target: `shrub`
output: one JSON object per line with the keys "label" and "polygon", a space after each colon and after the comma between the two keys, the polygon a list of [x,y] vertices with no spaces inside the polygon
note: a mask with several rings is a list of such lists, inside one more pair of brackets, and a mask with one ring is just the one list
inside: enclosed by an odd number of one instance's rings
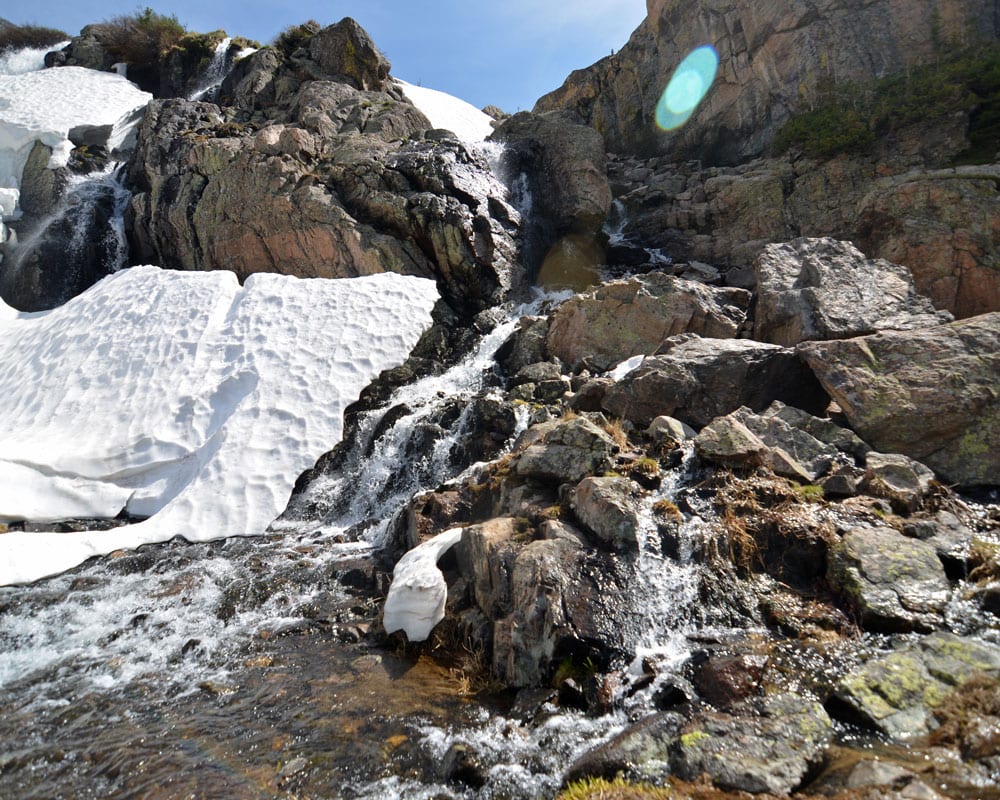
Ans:
{"label": "shrub", "polygon": [[165,53],[179,44],[187,31],[174,15],[169,16],[161,15],[147,7],[131,15],[118,16],[100,24],[100,39],[110,54],[118,61],[126,63],[131,67],[147,68],[155,65]]}
{"label": "shrub", "polygon": [[0,51],[47,47],[68,40],[69,36],[61,30],[33,25],[18,26],[10,24],[8,25],[0,25]]}
{"label": "shrub", "polygon": [[291,55],[294,51],[305,45],[321,28],[320,24],[314,20],[310,20],[302,24],[290,26],[277,35],[273,45],[287,57]]}

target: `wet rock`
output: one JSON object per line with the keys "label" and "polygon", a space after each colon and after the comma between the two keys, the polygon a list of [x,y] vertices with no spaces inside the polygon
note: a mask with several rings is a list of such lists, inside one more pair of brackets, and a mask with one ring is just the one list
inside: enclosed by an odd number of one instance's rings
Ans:
{"label": "wet rock", "polygon": [[475,600],[480,609],[492,618],[509,614],[512,608],[511,589],[511,575],[518,548],[515,540],[518,524],[516,518],[502,517],[467,527],[460,542],[455,548],[461,573],[472,580]]}
{"label": "wet rock", "polygon": [[903,455],[872,452],[866,455],[866,470],[862,487],[867,493],[889,500],[895,509],[903,513],[914,511],[922,505],[925,497],[933,488],[934,473],[922,464]]}
{"label": "wet rock", "polygon": [[488,765],[484,764],[482,757],[472,746],[462,743],[456,743],[451,745],[442,760],[441,767],[442,776],[446,780],[472,787],[477,789],[483,787],[487,781]]}
{"label": "wet rock", "polygon": [[520,319],[515,330],[504,344],[498,349],[496,358],[508,375],[516,374],[520,369],[530,364],[546,361],[549,357],[546,342],[549,324],[548,317],[535,317],[527,316]]}
{"label": "wet rock", "polygon": [[535,480],[558,483],[576,483],[586,476],[609,468],[617,448],[610,436],[596,425],[583,417],[577,417],[567,420],[559,420],[535,426],[527,432],[536,440],[523,450],[514,462],[514,472],[518,476]]}
{"label": "wet rock", "polygon": [[824,497],[835,498],[843,498],[857,496],[860,490],[861,483],[864,477],[864,470],[850,466],[841,466],[820,480],[819,484],[823,490]]}
{"label": "wet rock", "polygon": [[739,702],[744,701],[759,693],[763,676],[768,660],[766,656],[758,655],[737,655],[712,658],[696,667],[693,678],[693,683],[702,699],[718,709],[725,709]]}
{"label": "wet rock", "polygon": [[581,481],[572,492],[570,505],[580,523],[597,537],[603,545],[613,550],[638,551],[638,510],[634,499],[638,491],[637,485],[627,478],[615,477],[588,477]]}
{"label": "wet rock", "polygon": [[766,246],[755,262],[758,288],[753,338],[785,346],[793,346],[803,341],[849,338],[884,330],[905,330],[936,325],[952,320],[949,313],[936,311],[929,300],[917,294],[912,276],[907,268],[881,259],[869,260],[851,243],[828,238],[801,238],[789,242]]}
{"label": "wet rock", "polygon": [[953,688],[979,672],[996,678],[1000,673],[1000,647],[971,638],[959,637],[951,633],[936,632],[912,644],[903,644],[887,655],[871,659],[841,680],[828,704],[831,713],[871,727],[895,739],[907,740],[927,734],[937,726],[933,714]]}
{"label": "wet rock", "polygon": [[605,670],[612,661],[620,661],[632,647],[622,615],[628,613],[626,601],[631,573],[610,554],[596,553],[568,537],[532,541],[518,550],[510,574],[511,611],[505,617],[483,606],[484,613],[496,620],[493,626],[493,672],[509,686],[519,687],[537,685],[548,681],[558,664],[567,659],[577,664],[588,663]]}
{"label": "wet rock", "polygon": [[942,565],[933,546],[908,538],[890,528],[858,528],[850,530],[830,552],[827,575],[830,584],[855,608],[865,629],[886,632],[933,630],[942,623],[942,614],[949,595],[950,587]]}
{"label": "wet rock", "polygon": [[604,284],[591,292],[576,295],[560,305],[552,316],[547,341],[548,351],[575,369],[585,361],[591,369],[603,371],[633,356],[653,354],[668,337],[684,333],[695,333],[708,338],[734,338],[745,319],[750,297],[749,293],[738,289],[715,289],[660,273],[652,274]]}
{"label": "wet rock", "polygon": [[1000,312],[932,328],[879,334],[840,341],[804,343],[797,348],[859,435],[881,452],[902,453],[926,465],[946,483],[967,486],[996,484],[1000,470]]}
{"label": "wet rock", "polygon": [[607,742],[583,754],[568,769],[563,783],[568,784],[588,778],[614,779],[618,774],[624,774],[634,780],[657,779],[670,773],[669,761],[671,745],[684,722],[683,717],[677,713],[667,712],[647,717],[630,727]]}
{"label": "wet rock", "polygon": [[642,364],[622,378],[607,394],[604,401],[604,409],[645,428],[658,416],[669,415],[698,428],[745,405],[756,411],[763,410],[776,399],[806,410],[818,410],[826,405],[825,396],[808,369],[796,357],[793,351],[773,345],[745,340],[704,339],[691,334],[669,338],[656,355],[645,359]]}
{"label": "wet rock", "polygon": [[681,729],[674,754],[675,773],[687,780],[694,780],[706,773],[719,788],[758,793],[763,792],[784,795],[796,789],[823,760],[826,748],[832,739],[833,725],[822,706],[814,699],[792,694],[779,694],[748,704],[730,714],[706,712],[697,715]]}

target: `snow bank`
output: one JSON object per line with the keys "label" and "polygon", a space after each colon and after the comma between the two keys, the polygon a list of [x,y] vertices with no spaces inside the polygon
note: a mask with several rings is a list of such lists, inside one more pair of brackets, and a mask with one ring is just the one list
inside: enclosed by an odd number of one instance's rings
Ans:
{"label": "snow bank", "polygon": [[18,313],[0,303],[0,496],[0,520],[53,520],[68,517],[115,517],[121,510],[150,519],[110,531],[65,534],[26,532],[0,533],[0,584],[27,582],[71,568],[91,556],[180,536],[192,541],[261,533],[285,507],[296,478],[341,438],[343,410],[378,373],[403,361],[427,325],[438,293],[432,280],[386,274],[348,280],[305,280],[270,274],[253,274],[241,288],[232,272],[174,272],[151,267],[137,267],[114,274],[59,308],[34,314]]}
{"label": "snow bank", "polygon": [[396,83],[401,87],[407,99],[426,116],[434,127],[450,130],[463,141],[472,142],[482,141],[493,133],[492,118],[467,102],[441,91],[415,86],[396,78]]}
{"label": "snow bank", "polygon": [[454,528],[437,535],[407,552],[396,564],[383,612],[383,625],[388,634],[403,629],[410,642],[425,641],[433,628],[444,616],[447,597],[447,585],[443,574],[436,563],[444,553],[461,540],[464,528]]}
{"label": "snow bank", "polygon": [[114,124],[138,108],[146,105],[152,97],[121,76],[78,67],[61,67],[14,75],[5,75],[0,82],[0,188],[19,190],[24,163],[37,139],[53,149],[51,167],[65,165],[72,147],[67,135],[73,127],[84,124],[99,125]]}

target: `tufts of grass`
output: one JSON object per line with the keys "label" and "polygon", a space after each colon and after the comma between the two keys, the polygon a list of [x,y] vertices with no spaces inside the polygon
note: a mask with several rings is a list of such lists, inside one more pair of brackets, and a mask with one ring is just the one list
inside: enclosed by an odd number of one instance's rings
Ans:
{"label": "tufts of grass", "polygon": [[120,15],[100,24],[101,41],[116,60],[137,68],[152,68],[168,51],[180,44],[187,31],[174,15],[162,15],[147,7],[129,15]]}
{"label": "tufts of grass", "polygon": [[642,783],[631,783],[619,777],[609,781],[603,778],[588,778],[572,783],[557,796],[557,800],[673,800],[679,796],[667,788],[657,787]]}
{"label": "tufts of grass", "polygon": [[274,47],[287,57],[292,55],[296,50],[306,45],[311,38],[321,29],[320,24],[314,20],[309,20],[304,23],[287,27],[282,32],[278,34],[273,43]]}

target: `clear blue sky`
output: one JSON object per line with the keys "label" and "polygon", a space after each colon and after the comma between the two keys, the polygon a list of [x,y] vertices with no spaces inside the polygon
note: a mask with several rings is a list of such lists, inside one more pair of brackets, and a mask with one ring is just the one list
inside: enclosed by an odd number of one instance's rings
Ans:
{"label": "clear blue sky", "polygon": [[241,35],[268,43],[285,27],[313,19],[325,25],[351,15],[365,28],[392,63],[394,75],[412,83],[446,91],[480,107],[492,103],[510,112],[530,109],[538,97],[558,87],[572,70],[585,67],[622,46],[645,15],[645,0],[491,0],[487,2],[448,0],[303,0],[288,3],[281,0],[162,0],[158,2],[123,2],[119,0],[91,3],[81,0],[30,0],[8,6],[0,15],[17,24],[31,23],[55,27],[75,35],[82,26],[149,6],[161,14],[174,15],[189,29],[204,32],[222,28],[232,35]]}

